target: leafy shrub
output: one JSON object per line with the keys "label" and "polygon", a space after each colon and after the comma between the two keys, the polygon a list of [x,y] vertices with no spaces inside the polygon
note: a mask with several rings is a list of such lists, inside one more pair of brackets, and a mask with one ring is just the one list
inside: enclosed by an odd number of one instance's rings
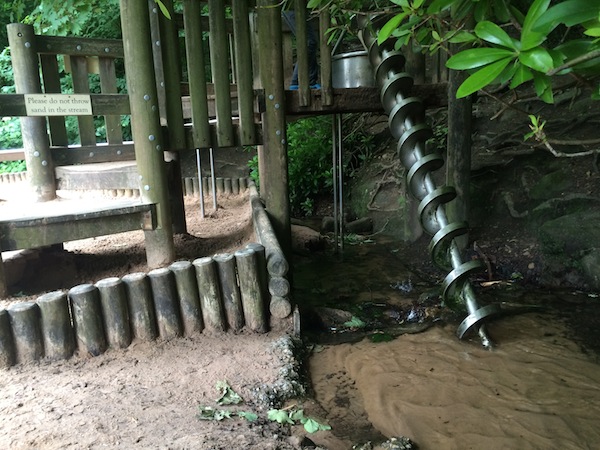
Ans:
{"label": "leafy shrub", "polygon": [[[315,202],[318,197],[332,195],[333,186],[332,173],[332,116],[317,116],[299,120],[288,124],[288,160],[290,205],[292,214],[298,216],[314,214]],[[375,145],[374,137],[366,132],[365,115],[347,115],[342,125],[344,159],[343,164],[344,172],[350,176],[354,173],[359,166],[368,162],[373,156]],[[249,163],[252,178],[258,186],[258,158],[256,155]]]}
{"label": "leafy shrub", "polygon": [[22,172],[26,171],[26,165],[24,160],[16,160],[14,161],[8,161],[0,162],[0,173],[15,173]]}
{"label": "leafy shrub", "polygon": [[[331,125],[331,116],[318,116],[303,119],[290,123],[287,130],[288,148],[288,162],[290,207],[293,215],[311,215],[314,211],[314,202],[318,194],[331,192],[332,186],[332,169],[331,150],[332,146]],[[249,163],[252,179],[259,185],[258,172],[258,159],[256,155]]]}

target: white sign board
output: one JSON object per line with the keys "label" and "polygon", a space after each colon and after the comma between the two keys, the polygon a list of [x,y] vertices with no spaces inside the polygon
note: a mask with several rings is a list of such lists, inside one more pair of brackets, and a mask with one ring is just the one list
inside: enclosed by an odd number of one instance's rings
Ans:
{"label": "white sign board", "polygon": [[24,94],[26,110],[28,116],[71,116],[92,115],[92,108],[90,95],[80,94]]}

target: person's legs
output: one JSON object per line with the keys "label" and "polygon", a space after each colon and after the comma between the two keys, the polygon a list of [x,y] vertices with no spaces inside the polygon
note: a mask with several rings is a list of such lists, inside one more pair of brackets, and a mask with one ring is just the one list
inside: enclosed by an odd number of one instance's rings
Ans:
{"label": "person's legs", "polygon": [[[295,12],[293,10],[283,11],[282,15],[283,19],[284,19],[293,35],[296,36]],[[294,66],[292,77],[290,82],[290,86],[293,87],[295,86],[297,90],[298,82],[298,70],[297,63],[295,63]]]}
{"label": "person's legs", "polygon": [[317,58],[318,44],[317,33],[316,33],[313,21],[309,20],[307,23],[307,41],[308,53],[309,75],[309,84],[312,86],[318,85],[319,77],[319,72]]}
{"label": "person's legs", "polygon": [[[307,21],[307,43],[309,72],[309,83],[311,87],[318,87],[319,73],[317,58],[318,42],[317,35],[312,21]],[[295,13],[293,10],[283,11],[283,17],[294,36],[296,36],[296,30]],[[293,73],[290,84],[291,88],[297,88],[298,84],[298,67],[297,62],[294,65]]]}

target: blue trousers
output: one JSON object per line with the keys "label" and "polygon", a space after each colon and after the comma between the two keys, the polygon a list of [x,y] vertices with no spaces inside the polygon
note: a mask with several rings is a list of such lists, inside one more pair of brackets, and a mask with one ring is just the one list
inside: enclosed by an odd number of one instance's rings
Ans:
{"label": "blue trousers", "polygon": [[[318,44],[317,35],[314,29],[312,22],[308,21],[307,26],[307,44],[308,54],[309,76],[309,84],[314,85],[318,83],[319,73],[317,59],[317,50]],[[296,37],[296,29],[295,12],[291,10],[283,12],[283,17],[292,32]],[[291,85],[298,85],[298,66],[296,62],[291,81]]]}

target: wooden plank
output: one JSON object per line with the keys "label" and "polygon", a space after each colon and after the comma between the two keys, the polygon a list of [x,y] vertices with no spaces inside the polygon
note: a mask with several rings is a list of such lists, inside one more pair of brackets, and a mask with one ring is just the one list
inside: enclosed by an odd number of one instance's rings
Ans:
{"label": "wooden plank", "polygon": [[23,149],[13,149],[9,150],[0,150],[0,161],[11,161],[24,160],[25,158],[25,153]]}
{"label": "wooden plank", "polygon": [[[378,88],[354,88],[352,89],[333,89],[333,101],[331,105],[323,105],[323,91],[311,89],[312,100],[310,106],[304,107],[300,105],[298,91],[286,91],[286,114],[291,116],[296,115],[311,115],[341,113],[368,112],[384,113],[380,100]],[[410,93],[411,96],[419,97],[427,108],[447,106],[447,87],[445,83],[434,85],[414,85]],[[262,108],[265,102],[264,97],[258,101]]]}
{"label": "wooden plank", "polygon": [[34,49],[37,53],[44,54],[56,54],[86,56],[100,56],[116,58],[124,58],[123,44],[121,40],[111,39],[86,38],[36,35],[34,42]]}
{"label": "wooden plank", "polygon": [[113,161],[122,161],[135,160],[135,149],[133,141],[128,143],[114,145],[110,144],[102,144],[91,146],[52,147],[51,150],[53,159],[56,165],[63,165],[89,163],[95,163]]}
{"label": "wooden plank", "polygon": [[[90,94],[87,61],[86,57],[78,56],[70,56],[74,94]],[[79,127],[79,135],[81,145],[95,145],[96,141],[95,128],[92,116],[77,116]]]}
{"label": "wooden plank", "polygon": [[7,251],[39,247],[81,239],[141,229],[155,226],[151,217],[155,214],[155,204],[141,203],[137,200],[120,201],[112,201],[97,207],[90,207],[86,201],[87,207],[79,202],[73,203],[71,211],[66,204],[73,202],[60,201],[48,202],[36,205],[37,215],[15,215],[10,216],[4,213],[0,218],[0,251]]}

